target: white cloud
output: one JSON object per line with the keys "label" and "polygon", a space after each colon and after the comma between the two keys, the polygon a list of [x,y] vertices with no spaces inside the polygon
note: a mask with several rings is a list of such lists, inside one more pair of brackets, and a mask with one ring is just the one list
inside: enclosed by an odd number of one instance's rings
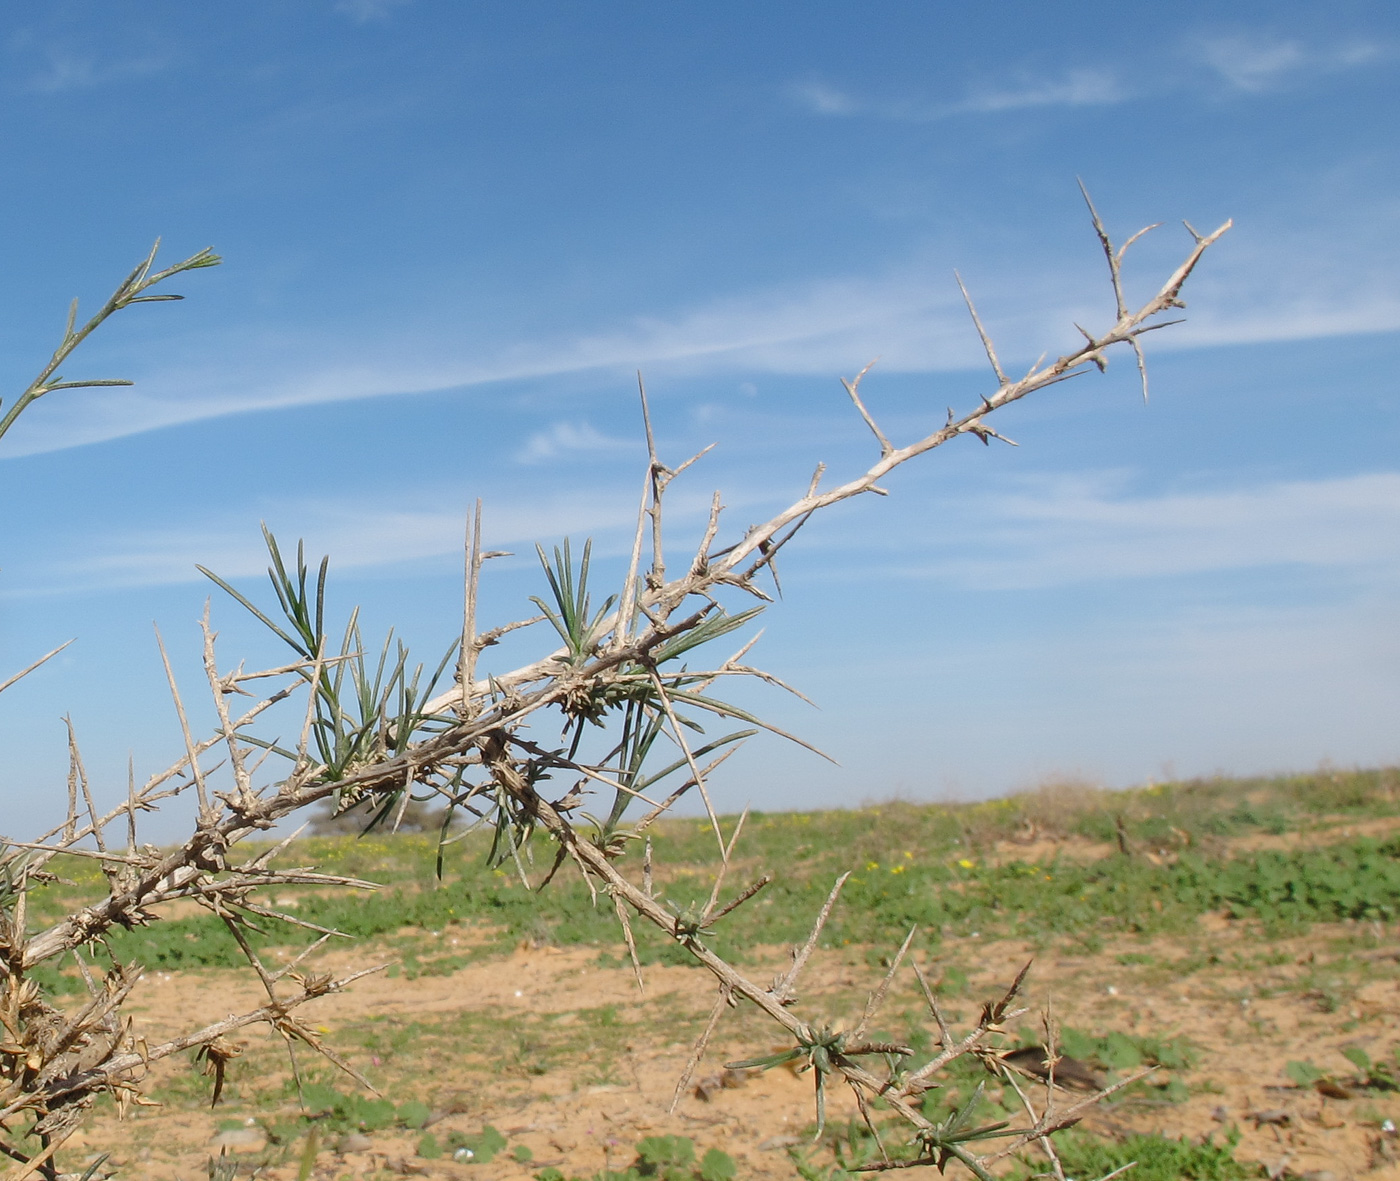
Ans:
{"label": "white cloud", "polygon": [[[138,587],[202,581],[197,563],[231,580],[259,575],[267,568],[269,558],[258,530],[243,518],[138,530],[77,541],[61,555],[38,557],[23,568],[7,569],[0,599],[105,587]],[[456,558],[461,552],[468,503],[464,497],[461,505],[405,504],[398,506],[311,501],[281,505],[270,525],[286,555],[298,538],[305,538],[307,555],[329,554],[335,570],[366,570],[443,557]],[[601,491],[509,497],[485,506],[483,533],[487,548],[517,549],[564,536],[629,537],[637,515],[634,490]],[[687,519],[699,512],[699,504],[683,499],[675,507]]]}
{"label": "white cloud", "polygon": [[[1137,497],[1121,493],[1121,479],[1111,477],[1056,479],[1035,482],[1014,493],[985,497],[941,518],[939,530],[927,529],[919,543],[938,555],[936,561],[903,568],[904,574],[985,589],[1029,588],[1120,579],[1142,579],[1287,566],[1379,573],[1386,579],[1400,578],[1400,472],[1381,472],[1334,479],[1282,482],[1233,490]],[[948,520],[964,522],[957,531],[942,526]]]}
{"label": "white cloud", "polygon": [[1252,33],[1214,37],[1201,41],[1195,50],[1199,60],[1233,88],[1244,93],[1260,93],[1278,88],[1291,78],[1304,73],[1332,73],[1376,63],[1391,56],[1389,48],[1381,43],[1353,41],[1328,45],[1306,44],[1299,40],[1282,38],[1269,34]]}
{"label": "white cloud", "polygon": [[[885,372],[942,372],[980,368],[986,363],[951,275],[951,257],[932,261],[923,249],[897,267],[718,296],[650,317],[601,314],[593,329],[495,345],[428,352],[418,342],[406,347],[391,323],[373,338],[297,337],[294,357],[282,337],[263,343],[255,325],[188,347],[189,362],[141,374],[136,389],[57,397],[18,424],[3,444],[6,456],[37,454],[227,415],[386,396],[470,388],[591,371],[616,373],[620,381],[641,366],[649,375],[714,373],[750,379],[759,374],[850,375],[875,356]],[[1300,225],[1258,218],[1231,231],[1205,260],[1188,285],[1188,321],[1148,339],[1149,355],[1155,351],[1400,331],[1400,297],[1393,280],[1400,244],[1400,207],[1373,202],[1344,219]],[[1071,323],[1104,327],[1112,299],[1087,254],[1070,270],[1065,257],[1046,254],[1024,260],[1004,259],[968,277],[974,297],[1007,365],[1026,365],[1044,350],[1053,354],[1078,344]],[[516,458],[532,463],[614,446],[585,422],[550,425],[530,440]],[[1129,266],[1129,295],[1146,298],[1146,280],[1158,280],[1184,253],[1189,242],[1178,229],[1174,243],[1155,237],[1141,249],[1158,251]],[[409,333],[417,308],[405,307],[399,319]]]}
{"label": "white cloud", "polygon": [[366,23],[372,21],[387,19],[395,9],[408,4],[412,0],[337,0],[333,7],[336,12],[346,16],[357,23]]}
{"label": "white cloud", "polygon": [[950,113],[975,112],[992,113],[1048,106],[1076,107],[1110,105],[1125,101],[1132,96],[1110,71],[1094,69],[1071,70],[1061,78],[1035,81],[1019,86],[992,89],[974,92],[950,109]]}
{"label": "white cloud", "polygon": [[[973,86],[961,98],[937,100],[918,95],[879,96],[856,93],[821,78],[794,82],[785,87],[788,100],[810,113],[825,117],[869,117],[899,122],[930,123],[966,115],[993,114],[1052,107],[1073,108],[1112,106],[1151,94],[1196,89],[1197,80],[1182,73],[1179,66],[1137,71],[1135,77],[1157,77],[1156,82],[1127,85],[1118,70],[1085,66],[1039,77],[1024,73],[1013,80]],[[1300,75],[1335,73],[1383,62],[1395,56],[1393,47],[1381,42],[1356,40],[1317,45],[1264,33],[1241,33],[1200,38],[1189,45],[1186,57],[1210,70],[1235,90],[1250,95],[1273,90]]]}
{"label": "white cloud", "polygon": [[848,115],[860,113],[864,107],[860,101],[828,84],[819,80],[792,84],[786,89],[790,98],[814,113],[822,115]]}
{"label": "white cloud", "polygon": [[54,94],[73,90],[90,89],[148,75],[159,71],[167,65],[164,59],[152,57],[137,58],[120,61],[99,62],[95,57],[57,51],[50,51],[43,69],[28,80],[27,88],[41,93]]}
{"label": "white cloud", "polygon": [[561,422],[553,423],[547,430],[532,434],[516,456],[517,461],[524,464],[536,464],[565,457],[573,453],[608,452],[634,449],[635,443],[603,435],[587,422]]}
{"label": "white cloud", "polygon": [[791,84],[786,90],[790,99],[814,114],[840,117],[862,115],[903,122],[934,122],[966,114],[989,114],[1045,107],[1075,107],[1113,105],[1133,97],[1110,70],[1086,68],[1071,70],[1055,77],[1025,79],[1017,84],[975,88],[959,101],[936,102],[915,98],[878,99],[853,95],[826,82],[815,80]]}
{"label": "white cloud", "polygon": [[[388,330],[370,346],[339,339],[300,343],[300,372],[273,348],[259,357],[243,335],[217,350],[204,343],[191,364],[141,376],[135,390],[88,395],[80,390],[21,421],[5,441],[5,455],[36,454],[237,413],[469,387],[594,370],[647,370],[800,372],[826,375],[854,371],[879,352],[886,367],[950,369],[976,363],[977,346],[951,280],[934,289],[925,274],[846,278],[719,298],[667,317],[620,317],[573,336],[521,341],[491,354],[462,357],[443,356],[409,368],[399,359],[405,354]],[[540,454],[599,441],[575,426],[573,433],[539,439],[533,446]],[[1045,319],[1038,308],[1026,307],[1030,319]],[[1016,324],[1020,308],[998,322]],[[1020,288],[1028,292],[1036,283],[1030,278]]]}
{"label": "white cloud", "polygon": [[1211,40],[1200,47],[1203,61],[1237,89],[1252,92],[1269,88],[1283,75],[1297,70],[1307,61],[1302,48],[1297,42],[1251,40],[1242,36]]}

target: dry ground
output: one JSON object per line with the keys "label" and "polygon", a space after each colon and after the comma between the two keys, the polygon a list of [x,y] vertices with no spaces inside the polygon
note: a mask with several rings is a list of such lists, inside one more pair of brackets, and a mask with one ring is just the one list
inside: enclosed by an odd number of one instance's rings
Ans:
{"label": "dry ground", "polygon": [[[673,1132],[732,1155],[740,1178],[795,1178],[788,1147],[809,1144],[813,1112],[810,1080],[779,1068],[668,1108],[691,1043],[715,997],[708,975],[696,968],[652,966],[640,996],[630,970],[600,965],[596,949],[522,946],[508,958],[476,963],[447,976],[371,975],[311,1013],[312,1022],[395,1103],[418,1098],[434,1110],[433,1133],[441,1138],[493,1125],[534,1158],[522,1165],[506,1151],[484,1166],[420,1158],[415,1151],[420,1132],[384,1131],[360,1138],[326,1134],[312,1174],[318,1178],[437,1177],[522,1179],[551,1164],[580,1177],[631,1163],[639,1137]],[[1400,1178],[1400,1146],[1384,1122],[1400,1123],[1400,1096],[1393,1092],[1337,1100],[1290,1083],[1286,1064],[1303,1058],[1341,1076],[1352,1071],[1339,1050],[1360,1045],[1373,1059],[1388,1058],[1400,1037],[1400,939],[1393,927],[1317,926],[1296,939],[1268,939],[1256,925],[1206,915],[1186,936],[1110,941],[1093,953],[1041,950],[1029,979],[1028,1000],[1039,1009],[1049,998],[1064,1025],[1091,1033],[1188,1038],[1200,1052],[1197,1067],[1179,1073],[1189,1097],[1176,1102],[1140,1098],[1105,1107],[1085,1124],[1105,1136],[1135,1131],[1196,1138],[1239,1129],[1238,1157],[1263,1163],[1275,1177]],[[121,1177],[203,1179],[211,1153],[226,1145],[243,1163],[240,1177],[295,1178],[300,1142],[281,1156],[266,1144],[257,1121],[296,1110],[281,1042],[251,1032],[218,1109],[207,1108],[208,1084],[186,1060],[160,1068],[153,1091],[163,1106],[98,1114],[68,1157],[108,1149]],[[147,974],[132,1009],[137,1031],[151,1041],[261,1003],[249,974],[211,970]],[[946,941],[930,971],[957,964],[969,983],[948,1005],[964,1022],[1035,953],[1025,943],[964,938]],[[882,972],[862,948],[820,952],[805,977],[802,1011],[847,1021]],[[785,1047],[758,1015],[741,1009],[729,1015],[696,1078],[715,1078],[727,1060]],[[905,973],[886,1008],[900,1019],[922,1009],[911,975]],[[375,962],[372,945],[326,959],[323,968]],[[751,968],[765,982],[787,957],[784,949],[770,949]],[[839,1093],[830,1105],[833,1124],[854,1107]],[[467,942],[470,933],[449,928],[441,939]],[[1375,950],[1355,951],[1360,934]]]}

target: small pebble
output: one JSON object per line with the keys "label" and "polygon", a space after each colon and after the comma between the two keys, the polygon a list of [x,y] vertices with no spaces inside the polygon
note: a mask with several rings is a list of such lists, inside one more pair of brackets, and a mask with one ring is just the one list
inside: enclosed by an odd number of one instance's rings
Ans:
{"label": "small pebble", "polygon": [[347,1133],[341,1137],[337,1143],[337,1152],[341,1154],[368,1152],[373,1147],[373,1142],[370,1137],[361,1133]]}

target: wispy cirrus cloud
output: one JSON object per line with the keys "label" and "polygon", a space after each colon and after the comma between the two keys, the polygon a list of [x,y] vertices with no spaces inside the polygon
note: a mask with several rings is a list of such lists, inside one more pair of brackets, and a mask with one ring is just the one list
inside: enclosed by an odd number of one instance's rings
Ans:
{"label": "wispy cirrus cloud", "polygon": [[1086,67],[1043,78],[1025,78],[1017,83],[975,88],[959,100],[940,102],[911,97],[879,98],[857,95],[820,80],[792,83],[786,90],[790,100],[812,113],[825,116],[868,116],[902,122],[934,122],[966,114],[992,114],[1048,107],[1080,107],[1112,105],[1126,101],[1133,96],[1113,71]]}
{"label": "wispy cirrus cloud", "polygon": [[[1008,491],[978,497],[934,518],[910,519],[898,532],[903,558],[884,565],[875,550],[859,566],[859,578],[880,573],[980,590],[1027,590],[1120,580],[1151,580],[1288,567],[1331,571],[1338,578],[1392,584],[1400,580],[1400,472],[1382,471],[1335,478],[1264,482],[1235,488],[1134,495],[1123,472],[1028,477]],[[103,587],[158,585],[197,581],[196,562],[234,579],[260,574],[268,562],[258,531],[242,518],[105,533],[6,573],[3,598]],[[310,500],[283,504],[271,525],[281,538],[304,537],[310,553],[331,552],[339,569],[381,569],[460,554],[466,500],[458,493],[425,492],[395,503]],[[604,552],[624,548],[636,520],[635,491],[623,481],[581,493],[545,489],[499,500],[487,515],[485,541],[492,547],[513,548],[570,534],[594,536]],[[684,526],[703,519],[706,497],[694,490],[673,503],[673,521]],[[827,543],[866,549],[871,539],[845,537],[838,529]],[[755,502],[755,492],[739,486],[727,499],[731,507]]]}
{"label": "wispy cirrus cloud", "polygon": [[[164,527],[128,529],[93,537],[49,555],[37,554],[26,566],[11,566],[0,589],[0,599],[109,588],[167,585],[203,581],[195,566],[202,565],[233,580],[262,574],[269,561],[260,533],[246,518],[224,518]],[[309,554],[331,553],[337,570],[383,569],[438,558],[457,560],[461,552],[467,499],[425,492],[417,502],[405,496],[397,504],[312,500],[284,503],[269,524],[281,541],[304,537]],[[629,534],[635,523],[635,490],[600,488],[578,493],[548,491],[512,496],[492,505],[485,518],[484,535],[488,548],[526,548],[536,541],[572,534],[600,538],[603,544]],[[682,501],[676,507],[687,519],[700,511],[698,502]]]}
{"label": "wispy cirrus cloud", "polygon": [[1303,40],[1256,32],[1207,37],[1195,44],[1192,55],[1236,91],[1253,94],[1279,89],[1298,77],[1335,73],[1377,64],[1394,57],[1394,48],[1382,42],[1356,40],[1324,44],[1308,43]]}
{"label": "wispy cirrus cloud", "polygon": [[[863,94],[820,78],[791,82],[784,91],[790,102],[814,115],[829,117],[866,117],[898,122],[929,123],[970,115],[989,115],[1047,108],[1080,108],[1114,106],[1134,99],[1195,88],[1199,77],[1194,72],[1203,66],[1237,93],[1254,94],[1277,90],[1302,77],[1332,74],[1379,64],[1395,59],[1396,46],[1377,40],[1310,42],[1266,32],[1249,31],[1196,38],[1186,43],[1180,53],[1135,74],[1131,85],[1124,81],[1122,71],[1102,66],[1083,66],[1045,75],[1023,73],[1016,80],[973,86],[958,98],[937,98],[916,94],[882,95]],[[1189,68],[1182,69],[1183,56]]]}
{"label": "wispy cirrus cloud", "polygon": [[411,0],[337,0],[333,7],[335,12],[348,18],[357,23],[366,23],[385,20],[397,9],[411,3]]}
{"label": "wispy cirrus cloud", "polygon": [[[254,331],[229,333],[222,345],[203,340],[190,362],[132,374],[139,382],[131,391],[76,392],[17,426],[4,443],[8,457],[38,454],[224,416],[374,398],[428,393],[593,372],[666,374],[849,374],[876,356],[883,372],[947,372],[982,367],[986,361],[951,277],[923,267],[847,276],[719,297],[657,317],[614,315],[590,331],[518,341],[472,354],[446,353],[408,364],[391,325],[376,339],[299,340],[294,359],[277,347],[249,347]],[[1394,251],[1372,221],[1366,242],[1319,243],[1309,239],[1237,230],[1225,239],[1194,280],[1189,321],[1151,341],[1153,351],[1400,331],[1400,297],[1389,278]],[[1062,350],[1077,343],[1070,322],[1102,327],[1112,305],[1101,281],[1089,273],[1067,282],[1055,260],[977,276],[970,285],[1006,363],[1025,364],[1045,350]],[[518,447],[516,459],[527,464],[612,448],[613,442],[587,423],[559,422],[537,432]]]}
{"label": "wispy cirrus cloud", "polygon": [[147,56],[115,60],[100,60],[98,56],[51,49],[43,55],[45,59],[40,69],[26,79],[25,88],[35,92],[49,94],[98,88],[157,73],[169,66],[168,59],[158,56]]}
{"label": "wispy cirrus cloud", "polygon": [[517,462],[529,465],[555,460],[579,453],[604,453],[635,449],[635,442],[611,437],[603,434],[586,421],[574,422],[559,421],[553,424],[546,430],[532,434],[516,456]]}
{"label": "wispy cirrus cloud", "polygon": [[1034,480],[1012,493],[980,498],[957,518],[966,522],[966,532],[925,536],[924,541],[939,554],[934,564],[905,567],[903,574],[984,589],[1027,589],[1120,579],[1151,579],[1286,566],[1352,571],[1392,582],[1400,577],[1400,472],[1376,472],[1347,477],[1267,483],[1243,488],[1149,496],[1127,494],[1121,475],[1081,475]]}
{"label": "wispy cirrus cloud", "polygon": [[[849,375],[876,356],[882,371],[935,373],[981,367],[986,363],[950,272],[956,257],[922,248],[889,267],[713,295],[648,316],[602,307],[574,331],[535,336],[504,323],[473,343],[421,345],[418,307],[406,306],[378,323],[374,333],[300,333],[294,340],[258,324],[236,325],[187,345],[184,359],[121,374],[139,381],[133,390],[73,393],[19,424],[3,443],[6,457],[37,454],[230,415],[591,373],[720,374]],[[1400,261],[1400,202],[1353,202],[1345,220],[1331,217],[1329,193],[1348,178],[1342,175],[1318,189],[1319,216],[1309,225],[1276,215],[1242,220],[1209,255],[1192,279],[1188,321],[1152,339],[1149,352],[1400,331],[1400,295],[1393,278]],[[1005,258],[967,273],[978,307],[1006,363],[1021,365],[1076,345],[1073,321],[1099,330],[1111,313],[1111,297],[1101,275],[1050,254],[1031,259]],[[516,444],[515,459],[528,464],[612,449],[615,443],[585,420],[558,420]],[[1184,233],[1167,227],[1149,241],[1169,269],[1189,245]],[[1146,298],[1144,280],[1160,279],[1157,263],[1129,260],[1130,297]],[[178,339],[164,355],[179,357]]]}

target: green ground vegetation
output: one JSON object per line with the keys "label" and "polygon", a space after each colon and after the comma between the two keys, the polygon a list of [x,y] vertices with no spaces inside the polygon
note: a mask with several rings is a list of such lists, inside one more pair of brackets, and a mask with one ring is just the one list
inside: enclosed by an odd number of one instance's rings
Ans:
{"label": "green ground vegetation", "polygon": [[[799,941],[837,875],[854,871],[825,936],[852,964],[878,963],[916,922],[923,951],[956,937],[965,955],[942,955],[939,989],[954,1022],[962,1005],[983,999],[969,939],[1019,938],[1070,956],[1100,951],[1111,940],[1114,978],[1151,987],[1213,966],[1249,975],[1253,997],[1276,987],[1298,991],[1325,1013],[1347,1006],[1357,986],[1379,970],[1372,923],[1400,916],[1400,838],[1354,835],[1358,824],[1400,816],[1400,773],[1389,770],[1158,785],[1121,794],[1062,788],[967,806],[888,804],[850,811],[751,815],[727,889],[737,891],[760,872],[775,873],[773,885],[721,924],[713,939],[726,955],[741,962],[758,948]],[[232,1124],[256,1119],[269,1135],[268,1161],[294,1159],[314,1135],[323,1145],[351,1131],[411,1136],[424,1159],[486,1160],[527,1151],[484,1122],[475,1133],[437,1130],[422,1079],[481,1069],[510,1087],[606,1085],[619,1081],[623,1051],[651,1041],[662,1024],[671,1040],[689,1041],[704,1018],[664,994],[643,1005],[507,1014],[469,1009],[399,1018],[371,1015],[337,1023],[336,1046],[363,1066],[384,1097],[361,1094],[328,1070],[310,1068],[300,1095],[273,1040],[253,1047],[231,1072],[221,1108]],[[594,947],[601,966],[625,961],[614,917],[563,873],[543,892],[524,887],[513,865],[490,866],[485,843],[470,835],[453,847],[441,879],[432,835],[376,833],[299,841],[291,862],[384,883],[375,893],[312,889],[267,900],[301,918],[368,941],[404,975],[445,974],[528,943]],[[1237,1181],[1258,1171],[1235,1160],[1229,1139],[1198,1144],[1145,1136],[1119,1143],[1076,1132],[1065,1138],[1064,1159],[1071,1176],[1094,1176],[1137,1158],[1137,1177]],[[1126,1102],[1173,1103],[1186,1098],[1197,1050],[1189,1041],[1069,1028],[1061,1029],[1061,1049],[1112,1077],[1148,1064],[1162,1069],[1121,1098]],[[112,950],[151,969],[225,968],[243,962],[232,940],[213,916],[193,914],[115,934]],[[680,818],[657,826],[654,841],[660,892],[678,909],[707,896],[717,868],[709,824]],[[608,1175],[712,1181],[739,1175],[722,1151],[675,1137],[652,1137]],[[943,1119],[972,1100],[976,1122],[995,1122],[1016,1114],[1014,1095],[962,1060],[927,1098],[931,1118]],[[794,1169],[805,1178],[840,1179],[879,1152],[859,1121],[827,1130],[823,1146],[793,1149]],[[1374,1059],[1359,1048],[1331,1063],[1294,1062],[1289,1077],[1300,1086],[1325,1077],[1367,1094],[1395,1091],[1400,1070],[1378,1046]],[[53,919],[103,886],[92,861],[69,857],[56,881],[34,892],[31,923]],[[1337,922],[1327,960],[1272,978],[1280,953],[1271,936]],[[1222,947],[1195,937],[1153,942],[1152,935],[1188,935],[1205,911],[1247,920],[1264,937]],[[209,1081],[191,1071],[167,1075],[155,1097],[177,1108],[207,1105]],[[879,1034],[932,1054],[925,1013],[889,1014]],[[274,954],[306,943],[305,932],[266,922],[253,941]],[[659,935],[637,930],[644,961],[687,961]],[[1044,838],[1077,838],[1073,856],[1046,854]],[[526,871],[536,883],[552,858],[543,845]],[[59,965],[53,979],[79,985],[71,966]],[[1257,848],[1289,833],[1304,837],[1283,847]],[[736,1033],[759,1035],[741,1009]],[[564,1181],[564,1175],[540,1165],[542,1181]],[[1019,1040],[1031,1045],[1038,1033],[1027,1026]]]}
{"label": "green ground vegetation", "polygon": [[[1023,937],[1040,945],[1079,944],[1093,951],[1105,935],[1180,933],[1205,911],[1260,920],[1274,933],[1298,932],[1314,922],[1390,920],[1400,915],[1400,838],[1349,838],[1335,831],[1346,823],[1400,815],[1400,771],[1321,772],[1275,779],[1193,781],[1115,793],[1061,787],[967,806],[890,804],[848,811],[751,815],[729,881],[734,892],[762,872],[774,873],[774,883],[718,926],[713,943],[724,955],[742,963],[751,948],[800,941],[836,876],[854,871],[825,935],[829,945],[894,945],[917,923],[922,947],[933,949],[947,936]],[[441,879],[432,835],[365,835],[302,840],[292,854],[298,863],[383,883],[376,893],[312,889],[272,901],[306,921],[390,946],[407,974],[450,973],[477,958],[504,953],[524,940],[621,950],[612,908],[596,906],[585,885],[564,871],[544,890],[528,889],[514,865],[488,865],[485,844],[470,835],[452,848]],[[114,954],[153,969],[236,966],[242,959],[232,939],[213,915],[195,914],[112,935]],[[712,832],[703,820],[673,820],[656,826],[654,844],[661,890],[677,911],[707,896],[717,867]],[[31,913],[35,925],[59,917],[101,887],[94,863],[69,857],[57,882],[34,891]],[[996,841],[1023,840],[1029,849],[1041,838],[1080,837],[1101,845],[1103,856],[988,856]],[[1230,852],[1229,838],[1298,833],[1311,837],[1296,848]],[[643,961],[689,962],[686,953],[658,933],[641,930],[638,938]],[[305,930],[269,922],[252,939],[257,946],[299,946],[312,938]],[[533,887],[553,859],[542,843],[525,870]]]}

